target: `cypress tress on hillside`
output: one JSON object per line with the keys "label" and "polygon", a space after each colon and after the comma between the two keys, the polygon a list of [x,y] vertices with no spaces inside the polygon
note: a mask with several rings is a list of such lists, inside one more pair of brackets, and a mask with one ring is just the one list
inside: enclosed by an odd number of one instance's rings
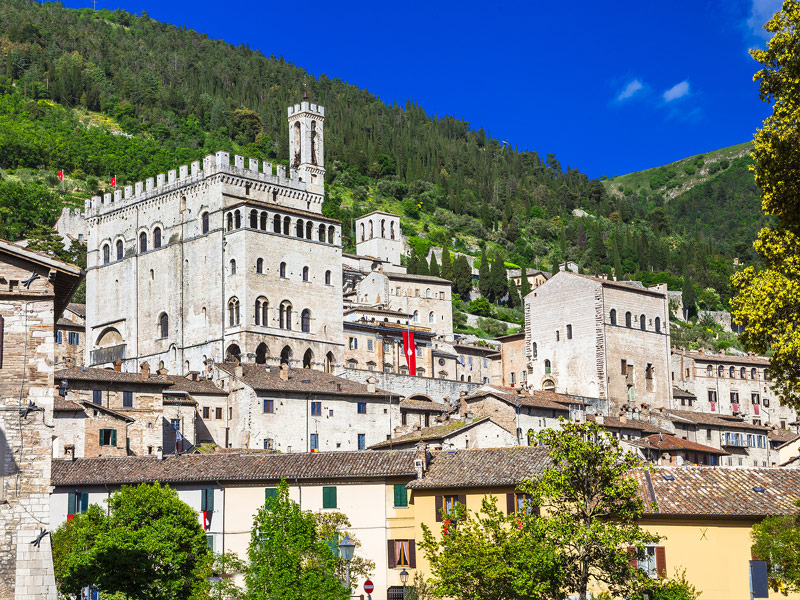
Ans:
{"label": "cypress tress on hillside", "polygon": [[453,265],[449,249],[445,246],[442,252],[441,275],[442,278],[452,282],[453,280]]}
{"label": "cypress tress on hillside", "polygon": [[430,264],[429,269],[429,275],[439,277],[440,273],[439,265],[437,261],[435,253],[431,252]]}
{"label": "cypress tress on hillside", "polygon": [[491,293],[490,272],[485,245],[481,250],[481,258],[480,256],[481,263],[479,269],[479,289],[481,296],[486,298],[492,302]]}
{"label": "cypress tress on hillside", "polygon": [[527,274],[527,269],[524,263],[520,267],[520,274],[521,278],[520,287],[520,293],[522,300],[529,294],[531,290],[531,286]]}

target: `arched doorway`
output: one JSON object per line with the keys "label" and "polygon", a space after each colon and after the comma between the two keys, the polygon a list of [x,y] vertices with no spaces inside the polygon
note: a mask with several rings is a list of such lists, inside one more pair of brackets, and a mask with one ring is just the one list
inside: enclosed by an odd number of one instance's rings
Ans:
{"label": "arched doorway", "polygon": [[266,364],[266,359],[268,355],[268,348],[266,344],[262,342],[257,346],[256,351],[256,356],[255,360],[256,364]]}
{"label": "arched doorway", "polygon": [[334,360],[334,356],[331,352],[326,353],[324,369],[326,373],[332,373],[333,371]]}
{"label": "arched doorway", "polygon": [[289,365],[292,355],[292,351],[289,346],[285,346],[281,351],[280,360],[281,365],[285,364]]}
{"label": "arched doorway", "polygon": [[310,368],[313,361],[313,353],[311,349],[307,349],[307,350],[304,355],[303,360],[303,368],[309,369]]}
{"label": "arched doorway", "polygon": [[229,345],[226,351],[226,356],[225,358],[226,362],[240,362],[241,358],[241,351],[238,345],[234,343]]}

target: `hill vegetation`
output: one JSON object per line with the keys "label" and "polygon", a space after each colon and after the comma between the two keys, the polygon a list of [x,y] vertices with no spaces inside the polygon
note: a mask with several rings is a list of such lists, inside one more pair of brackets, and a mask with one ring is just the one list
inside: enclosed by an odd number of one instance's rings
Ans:
{"label": "hill vegetation", "polygon": [[[640,279],[649,284],[665,282],[678,291],[688,278],[703,309],[726,307],[734,255],[747,262],[753,258],[749,247],[762,220],[744,146],[711,160],[711,156],[602,182],[590,178],[551,155],[513,151],[483,130],[451,116],[430,115],[414,102],[388,104],[366,91],[324,74],[316,78],[279,57],[267,57],[245,46],[233,46],[195,31],[122,11],[69,10],[56,3],[35,4],[24,0],[7,0],[0,5],[0,236],[12,239],[28,236],[37,223],[53,222],[62,205],[80,205],[86,196],[108,190],[112,174],[123,186],[220,150],[288,164],[286,108],[307,94],[326,108],[326,214],[342,220],[345,250],[355,248],[350,219],[380,208],[404,215],[403,230],[414,246],[418,269],[433,245],[482,258],[482,262],[552,270],[561,262],[572,259],[588,272]],[[514,306],[520,299],[495,280],[487,289],[493,302]],[[455,282],[466,307],[470,288],[460,263],[461,280]],[[66,180],[60,183],[54,174],[63,168]]]}

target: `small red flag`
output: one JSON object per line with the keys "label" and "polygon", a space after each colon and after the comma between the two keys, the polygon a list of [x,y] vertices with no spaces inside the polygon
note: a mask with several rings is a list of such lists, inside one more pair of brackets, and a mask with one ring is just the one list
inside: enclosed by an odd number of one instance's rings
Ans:
{"label": "small red flag", "polygon": [[59,181],[63,181],[63,170],[62,170],[58,172],[58,179]]}
{"label": "small red flag", "polygon": [[208,517],[208,511],[202,511],[203,522],[203,526],[204,530],[207,530],[210,524],[210,521]]}
{"label": "small red flag", "polygon": [[416,355],[414,341],[414,332],[406,331],[402,333],[403,339],[403,346],[409,370],[409,375],[416,376]]}
{"label": "small red flag", "polygon": [[116,185],[116,175],[112,176],[111,183],[112,187]]}

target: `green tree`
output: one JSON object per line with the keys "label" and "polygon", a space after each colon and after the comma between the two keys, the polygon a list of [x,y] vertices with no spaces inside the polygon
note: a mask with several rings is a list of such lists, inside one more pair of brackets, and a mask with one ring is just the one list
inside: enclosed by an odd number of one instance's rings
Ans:
{"label": "green tree", "polygon": [[686,314],[687,319],[697,315],[697,307],[696,309],[697,297],[695,289],[687,270],[684,274],[684,278],[682,290],[682,299]]}
{"label": "green tree", "polygon": [[460,254],[454,262],[453,275],[453,285],[454,289],[459,296],[465,300],[469,298],[472,288],[472,270],[465,256]]}
{"label": "green tree", "polygon": [[496,251],[490,267],[489,280],[489,299],[497,304],[506,294],[508,289],[507,276],[507,272],[503,260]]}
{"label": "green tree", "polygon": [[762,191],[762,207],[765,213],[776,217],[776,226],[762,229],[754,246],[764,265],[758,272],[752,265],[733,276],[732,283],[738,294],[730,301],[735,321],[747,326],[741,338],[746,348],[763,354],[771,351],[770,370],[774,385],[782,403],[800,407],[800,143],[800,95],[796,84],[800,67],[800,1],[786,0],[782,8],[763,28],[772,35],[765,50],[751,50],[752,57],[763,66],[753,77],[759,84],[761,100],[773,103],[773,111],[755,135],[753,152],[755,179]]}
{"label": "green tree", "polygon": [[531,514],[506,514],[497,508],[497,499],[491,495],[483,499],[480,512],[467,511],[463,505],[457,505],[454,514],[443,524],[439,535],[435,535],[426,525],[422,524],[423,536],[420,546],[430,564],[431,577],[427,582],[434,597],[462,600],[542,600],[558,597],[561,567],[555,550],[542,534],[540,520]]}
{"label": "green tree", "polygon": [[491,294],[490,269],[489,261],[488,260],[485,245],[481,250],[478,285],[480,294],[491,301],[493,301]]}
{"label": "green tree", "polygon": [[211,572],[218,580],[211,584],[208,597],[217,600],[241,600],[245,595],[245,591],[236,584],[234,578],[235,575],[245,573],[247,569],[247,563],[241,559],[235,552],[226,552],[224,553],[215,553],[213,556],[213,562]]}
{"label": "green tree", "polygon": [[520,286],[520,290],[519,290],[521,298],[523,299],[530,293],[531,289],[531,285],[527,275],[527,269],[524,263],[520,265],[520,273],[521,277]]}
{"label": "green tree", "polygon": [[420,259],[417,255],[416,251],[412,248],[408,257],[407,266],[407,274],[417,274],[418,272]]}
{"label": "green tree", "polygon": [[231,134],[237,142],[243,145],[253,143],[263,133],[263,126],[261,118],[255,111],[246,108],[242,108],[233,111],[231,114]]}
{"label": "green tree", "polygon": [[418,257],[417,269],[416,273],[420,275],[429,275],[429,265],[427,260],[424,255]]}
{"label": "green tree", "polygon": [[523,483],[519,489],[531,495],[533,504],[542,508],[543,516],[539,530],[549,545],[557,551],[561,576],[560,587],[564,596],[574,594],[581,600],[586,600],[589,586],[593,582],[603,583],[613,595],[625,595],[637,589],[646,580],[643,571],[631,567],[627,548],[632,547],[642,553],[646,544],[657,542],[660,538],[641,529],[638,523],[644,512],[644,504],[638,493],[638,483],[630,474],[632,469],[643,467],[642,460],[621,448],[617,439],[594,423],[578,423],[561,420],[561,430],[548,429],[538,433],[538,441],[548,449],[552,464],[539,479]]}
{"label": "green tree", "polygon": [[277,496],[268,499],[255,515],[248,552],[249,566],[246,579],[249,600],[315,600],[322,598],[333,600],[346,600],[348,592],[342,582],[336,576],[336,558],[326,539],[321,539],[315,516],[310,512],[301,510],[299,505],[290,499],[288,485],[285,480],[279,484]]}
{"label": "green tree", "polygon": [[[752,527],[751,535],[753,542],[753,555],[767,562],[769,582],[772,588],[786,594],[800,591],[800,514],[786,516],[774,516],[766,518]],[[796,501],[796,505],[800,506],[800,502]]]}
{"label": "green tree", "polygon": [[334,553],[336,560],[336,575],[341,581],[346,581],[346,563],[338,551],[338,544],[345,536],[349,536],[355,547],[354,554],[350,564],[351,583],[354,591],[357,587],[357,581],[371,578],[375,569],[375,562],[357,554],[362,544],[355,535],[347,531],[351,524],[347,516],[342,513],[334,511],[335,512],[326,512],[314,513],[320,538],[326,541],[331,548],[335,548]]}
{"label": "green tree", "polygon": [[445,246],[443,249],[441,257],[441,276],[442,278],[452,282],[453,276],[453,264],[451,255],[449,249]]}
{"label": "green tree", "polygon": [[207,592],[212,557],[196,512],[179,499],[175,491],[157,483],[126,486],[108,499],[109,511],[108,516],[96,505],[90,506],[87,512],[65,523],[53,534],[54,565],[61,593],[76,596],[84,586],[95,584],[105,593],[119,593],[136,600],[194,599]]}
{"label": "green tree", "polygon": [[429,269],[429,274],[433,276],[440,277],[440,270],[439,265],[437,261],[435,253],[431,252],[430,264]]}

